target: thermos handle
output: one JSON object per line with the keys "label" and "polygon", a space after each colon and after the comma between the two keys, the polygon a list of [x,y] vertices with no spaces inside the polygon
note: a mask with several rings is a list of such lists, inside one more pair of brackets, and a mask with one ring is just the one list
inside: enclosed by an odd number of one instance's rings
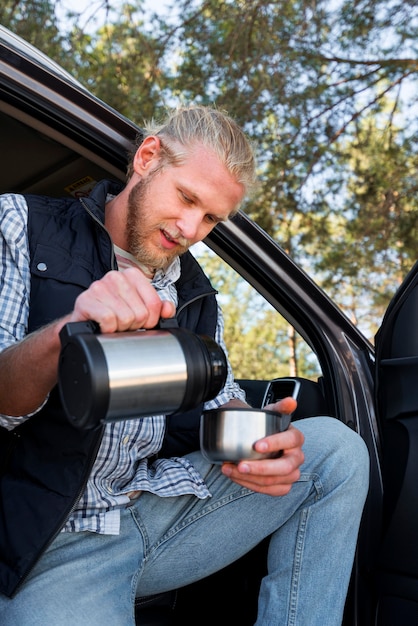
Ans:
{"label": "thermos handle", "polygon": [[91,320],[81,322],[71,322],[64,325],[60,331],[59,335],[63,348],[68,342],[69,338],[79,334],[96,334],[100,333],[100,328],[99,324]]}
{"label": "thermos handle", "polygon": [[161,330],[173,328],[178,328],[178,322],[176,317],[172,317],[170,318],[160,318],[160,319],[156,327],[157,329],[161,329]]}

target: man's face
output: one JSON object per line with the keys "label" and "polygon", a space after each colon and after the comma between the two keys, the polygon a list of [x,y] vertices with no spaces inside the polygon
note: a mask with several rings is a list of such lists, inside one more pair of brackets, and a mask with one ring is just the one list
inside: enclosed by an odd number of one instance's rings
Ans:
{"label": "man's face", "polygon": [[243,186],[235,180],[213,152],[198,145],[190,154],[184,164],[176,167],[169,166],[159,171],[150,170],[131,190],[129,195],[126,237],[129,251],[142,263],[153,269],[165,268],[175,257],[182,254],[193,244],[205,238],[217,223],[227,220],[243,199]]}

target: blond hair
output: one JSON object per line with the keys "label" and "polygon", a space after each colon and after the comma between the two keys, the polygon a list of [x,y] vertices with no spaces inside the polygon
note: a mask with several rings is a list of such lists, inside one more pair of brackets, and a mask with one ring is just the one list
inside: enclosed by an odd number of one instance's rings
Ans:
{"label": "blond hair", "polygon": [[[214,108],[196,105],[190,105],[177,108],[172,111],[162,123],[158,124],[153,120],[145,124],[143,133],[139,136],[132,152],[132,158],[143,140],[149,136],[159,136],[161,143],[161,157],[159,169],[169,165],[175,166],[183,163],[193,146],[199,144],[212,150],[234,178],[244,186],[245,193],[249,194],[255,185],[256,181],[254,152],[250,142],[243,131],[235,121],[225,113]],[[128,168],[128,178],[133,174],[131,158]]]}

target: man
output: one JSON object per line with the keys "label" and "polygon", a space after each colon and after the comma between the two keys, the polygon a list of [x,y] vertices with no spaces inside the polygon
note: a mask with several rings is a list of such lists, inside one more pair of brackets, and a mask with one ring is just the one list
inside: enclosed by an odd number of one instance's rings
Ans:
{"label": "man", "polygon": [[[103,333],[154,328],[160,319],[177,315],[180,326],[211,334],[223,346],[221,317],[212,288],[187,249],[235,213],[254,182],[254,160],[251,148],[240,128],[227,115],[206,107],[184,107],[173,113],[160,127],[149,126],[133,156],[125,189],[103,182],[82,202],[33,196],[5,195],[0,202],[0,220],[2,259],[0,319],[1,508],[0,519],[0,623],[4,626],[134,625],[134,596],[145,596],[186,585],[228,565],[270,535],[268,574],[261,583],[257,625],[335,626],[341,622],[361,515],[368,486],[368,455],[362,439],[336,419],[322,417],[303,420],[287,431],[257,442],[258,451],[284,451],[280,458],[211,466],[200,456],[193,429],[202,407],[186,416],[164,440],[165,416],[120,421],[92,431],[75,430],[66,420],[56,388],[60,330],[66,322],[95,320]],[[204,407],[245,406],[243,394],[229,370],[224,390]]]}

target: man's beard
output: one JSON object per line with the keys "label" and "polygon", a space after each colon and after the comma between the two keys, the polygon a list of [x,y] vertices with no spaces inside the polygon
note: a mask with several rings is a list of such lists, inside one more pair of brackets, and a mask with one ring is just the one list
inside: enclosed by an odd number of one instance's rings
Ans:
{"label": "man's beard", "polygon": [[164,230],[164,226],[152,222],[152,210],[147,204],[149,196],[148,191],[150,183],[154,176],[152,173],[146,178],[139,181],[131,190],[128,197],[128,209],[126,229],[126,234],[128,246],[128,251],[136,258],[138,262],[146,266],[153,271],[166,268],[172,261],[176,257],[182,254],[188,250],[189,245],[177,245],[172,251],[161,248],[158,249],[150,243],[152,237],[157,231]]}

